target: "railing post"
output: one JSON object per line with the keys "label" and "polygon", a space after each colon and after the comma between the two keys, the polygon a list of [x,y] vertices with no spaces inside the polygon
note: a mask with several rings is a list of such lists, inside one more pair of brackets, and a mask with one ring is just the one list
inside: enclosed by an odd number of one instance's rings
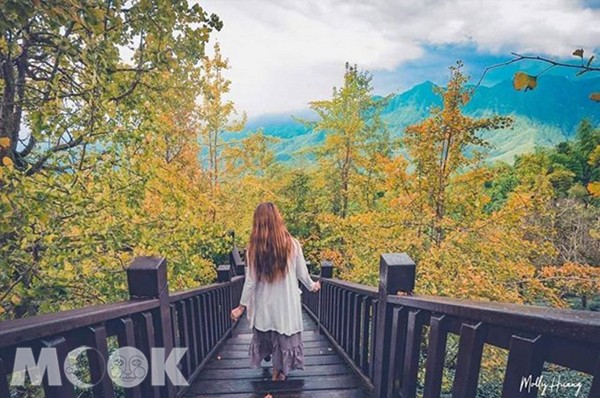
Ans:
{"label": "railing post", "polygon": [[[154,257],[136,257],[130,266],[127,270],[127,275],[129,294],[131,299],[158,299],[159,303],[158,318],[158,327],[156,339],[156,343],[158,347],[164,347],[165,351],[165,358],[168,358],[173,348],[173,338],[174,334],[171,315],[167,277],[166,259]],[[162,388],[163,392],[161,396],[168,398],[174,398],[176,395],[176,389],[169,377],[165,377],[166,386]]]}
{"label": "railing post", "polygon": [[[389,367],[391,331],[392,317],[393,316],[392,309],[387,303],[387,299],[388,295],[394,295],[401,291],[411,294],[414,289],[415,277],[415,264],[411,258],[405,253],[393,253],[391,254],[381,254],[380,261],[379,296],[376,330],[376,340],[375,351],[373,359],[375,364],[374,379],[375,397],[382,398],[388,396],[387,386]],[[402,361],[402,357],[398,360]]]}
{"label": "railing post", "polygon": [[[333,278],[333,264],[331,261],[323,260],[321,263],[320,280],[324,279]],[[318,323],[318,327],[317,329],[320,335],[322,332],[322,323],[321,325],[322,319],[321,320],[322,312],[322,290],[323,286],[321,286],[321,290],[319,290],[318,297],[318,308],[317,313]]]}
{"label": "railing post", "polygon": [[237,247],[235,245],[230,253],[229,260],[229,261],[233,271],[235,271],[235,274],[239,276],[241,275],[245,275],[245,265],[244,260],[243,260]]}
{"label": "railing post", "polygon": [[231,266],[226,264],[222,264],[224,265],[219,265],[217,268],[217,282],[221,283],[230,282],[231,280],[231,276],[230,272],[231,270]]}

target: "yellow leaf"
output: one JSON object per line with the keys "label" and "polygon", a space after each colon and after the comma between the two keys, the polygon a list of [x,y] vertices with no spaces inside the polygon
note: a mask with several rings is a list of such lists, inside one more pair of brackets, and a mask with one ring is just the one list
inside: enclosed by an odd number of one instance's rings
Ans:
{"label": "yellow leaf", "polygon": [[600,102],[600,92],[594,92],[596,93],[591,93],[589,97],[592,101],[599,102]]}
{"label": "yellow leaf", "polygon": [[70,262],[66,261],[64,267],[64,271],[69,272],[73,270],[73,266]]}
{"label": "yellow leaf", "polygon": [[15,305],[19,305],[21,302],[21,298],[18,294],[14,294],[11,298],[11,302]]}
{"label": "yellow leaf", "polygon": [[14,164],[11,158],[7,157],[3,157],[2,160],[2,164],[5,166],[10,167],[14,165]]}
{"label": "yellow leaf", "polygon": [[4,314],[5,312],[5,311],[4,307],[0,306],[0,315]]}
{"label": "yellow leaf", "polygon": [[519,91],[522,90],[526,91],[535,89],[537,85],[537,77],[529,75],[523,72],[516,72],[513,78],[513,85],[515,89]]}
{"label": "yellow leaf", "polygon": [[600,197],[600,182],[590,182],[587,187],[589,192],[595,197]]}
{"label": "yellow leaf", "polygon": [[9,137],[0,137],[0,147],[5,148],[9,148],[11,143],[11,141]]}

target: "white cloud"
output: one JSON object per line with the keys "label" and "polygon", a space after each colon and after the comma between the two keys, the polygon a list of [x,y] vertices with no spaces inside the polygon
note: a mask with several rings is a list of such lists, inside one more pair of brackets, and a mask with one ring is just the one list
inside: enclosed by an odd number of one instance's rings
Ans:
{"label": "white cloud", "polygon": [[305,107],[308,101],[328,97],[333,86],[341,83],[344,64],[347,60],[371,71],[390,71],[406,61],[420,58],[424,54],[423,45],[470,44],[480,51],[492,53],[518,51],[560,56],[568,55],[576,46],[591,49],[600,47],[600,10],[585,8],[582,2],[574,0],[459,0],[455,1],[427,0],[419,1],[397,0],[366,1],[362,0],[341,1],[311,0],[205,0],[201,4],[207,12],[219,15],[226,26],[212,37],[221,43],[222,51],[230,60],[231,68],[229,78],[233,81],[231,96],[239,108],[254,116],[262,113],[290,111]]}

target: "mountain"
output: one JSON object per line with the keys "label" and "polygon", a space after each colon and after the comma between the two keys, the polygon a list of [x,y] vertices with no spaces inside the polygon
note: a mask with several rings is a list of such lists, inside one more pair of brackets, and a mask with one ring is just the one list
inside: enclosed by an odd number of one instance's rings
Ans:
{"label": "mountain", "polygon": [[[503,81],[491,87],[480,86],[476,91],[471,101],[465,108],[465,114],[479,117],[493,114],[514,116],[515,121],[514,128],[482,133],[482,137],[492,145],[489,155],[490,161],[504,160],[511,163],[516,155],[531,151],[537,146],[551,146],[573,137],[579,122],[584,118],[590,118],[594,124],[600,124],[600,105],[588,99],[591,92],[600,92],[600,78],[574,80],[563,76],[553,75],[543,75],[538,80],[538,87],[534,90],[526,92],[514,91],[511,80]],[[289,114],[272,114],[250,119],[241,136],[245,136],[260,129],[267,135],[281,138],[274,148],[279,159],[283,161],[297,161],[305,157],[301,150],[318,144],[324,140],[326,133],[321,131],[313,131],[295,119]],[[428,115],[432,106],[441,106],[441,99],[434,91],[434,83],[427,81],[391,98],[383,112],[383,116],[395,136],[401,136],[406,127],[420,121]],[[303,110],[294,113],[294,117],[310,120],[315,120],[315,115],[309,110]],[[232,137],[240,138],[240,133],[227,135],[226,139]]]}

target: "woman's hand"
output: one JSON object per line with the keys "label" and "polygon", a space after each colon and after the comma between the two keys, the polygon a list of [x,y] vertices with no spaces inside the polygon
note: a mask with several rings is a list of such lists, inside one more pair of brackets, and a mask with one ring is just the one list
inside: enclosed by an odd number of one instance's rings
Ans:
{"label": "woman's hand", "polygon": [[244,313],[245,307],[240,305],[232,310],[230,315],[232,320],[235,321],[237,321],[242,315]]}
{"label": "woman's hand", "polygon": [[318,292],[321,288],[321,286],[320,281],[317,281],[313,286],[312,292]]}

